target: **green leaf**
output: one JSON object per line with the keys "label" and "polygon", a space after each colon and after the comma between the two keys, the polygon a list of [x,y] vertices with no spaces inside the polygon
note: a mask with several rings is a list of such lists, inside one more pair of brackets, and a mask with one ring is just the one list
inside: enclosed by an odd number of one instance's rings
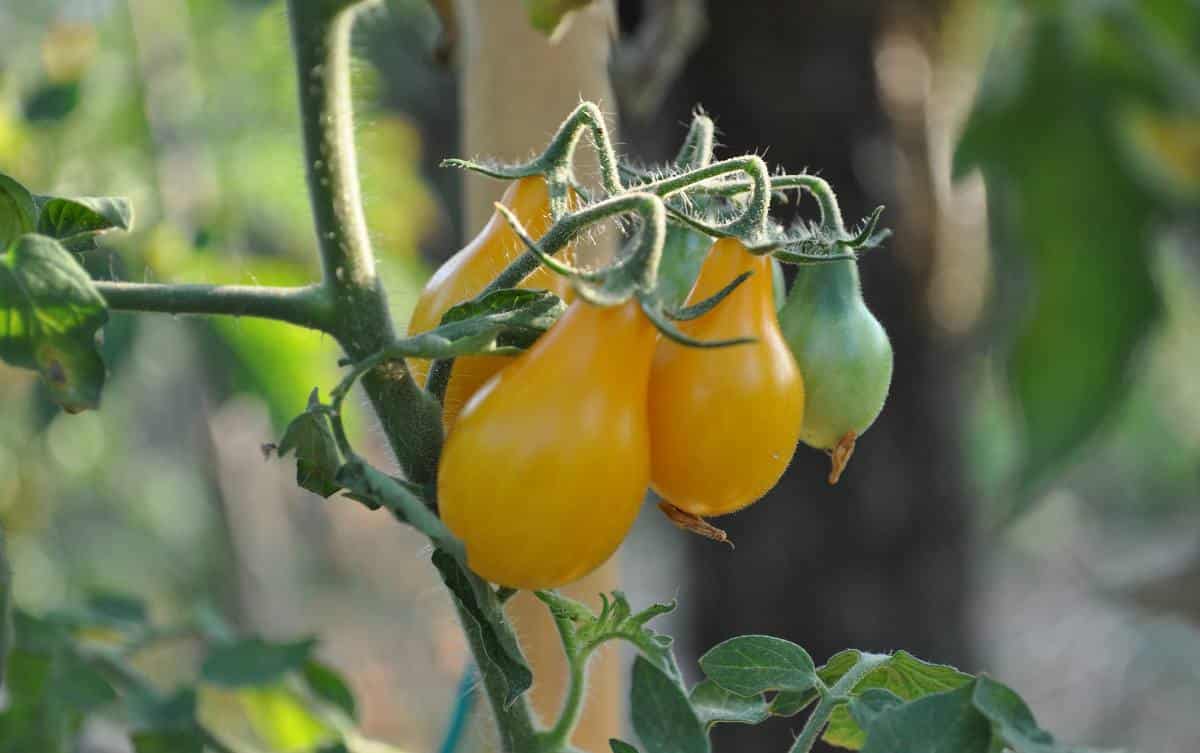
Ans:
{"label": "green leaf", "polygon": [[116,627],[143,627],[149,622],[145,604],[139,599],[125,595],[112,593],[95,593],[88,598],[86,607],[89,617],[99,623]]}
{"label": "green leaf", "polygon": [[863,753],[942,753],[994,753],[990,723],[972,705],[973,686],[965,686],[959,689],[927,696],[918,700],[885,709],[873,717],[863,749]]}
{"label": "green leaf", "polygon": [[195,725],[197,705],[197,694],[195,688],[182,688],[165,697],[155,694],[151,697],[131,695],[125,701],[132,724],[145,730],[179,730]]}
{"label": "green leaf", "polygon": [[432,359],[491,352],[511,352],[528,347],[553,324],[565,309],[565,304],[556,296],[548,291],[516,289],[501,289],[487,294],[478,300],[466,301],[451,308],[444,314],[439,327],[401,340],[394,346],[405,355]]}
{"label": "green leaf", "polygon": [[[883,713],[895,707],[903,704],[904,700],[895,694],[882,688],[870,688],[852,699],[848,705],[849,711],[855,722],[861,729],[867,729]],[[827,742],[844,747],[850,747],[831,739],[827,731],[825,737]]]}
{"label": "green leaf", "polygon": [[77,712],[87,713],[117,700],[116,692],[102,674],[82,659],[69,647],[65,647],[58,652],[53,661],[46,694],[51,703],[56,703]]}
{"label": "green leaf", "polygon": [[83,251],[94,247],[94,236],[115,229],[130,230],[133,222],[132,206],[127,199],[110,197],[77,197],[73,198],[46,196],[37,196],[35,201],[39,209],[36,232],[57,239],[66,248],[73,251]]}
{"label": "green leaf", "polygon": [[1079,749],[1060,746],[1049,733],[1039,727],[1025,702],[1010,688],[985,676],[980,676],[975,682],[972,700],[975,707],[992,725],[994,735],[1016,753],[1068,753]]}
{"label": "green leaf", "polygon": [[305,753],[334,740],[336,734],[331,725],[312,712],[294,691],[281,685],[265,687],[249,687],[237,691],[236,696],[257,739],[261,740],[269,750],[281,753]]}
{"label": "green leaf", "polygon": [[342,462],[327,416],[313,411],[305,411],[289,423],[278,446],[278,456],[283,457],[294,450],[296,457],[296,483],[303,488],[326,498],[340,490],[342,486],[337,483],[336,476]]}
{"label": "green leaf", "polygon": [[744,697],[750,697],[769,690],[804,691],[816,685],[816,672],[812,660],[803,648],[786,640],[764,635],[750,635],[732,638],[715,646],[700,658],[699,663],[706,676],[728,691]]}
{"label": "green leaf", "polygon": [[351,720],[357,720],[357,710],[355,698],[341,674],[327,665],[311,659],[304,666],[302,673],[306,683],[316,696],[341,710]]}
{"label": "green leaf", "polygon": [[258,638],[248,638],[230,643],[212,646],[201,667],[201,677],[208,683],[228,687],[259,686],[273,683],[289,672],[299,670],[308,662],[316,641],[312,639],[286,643],[271,643]]}
{"label": "green leaf", "polygon": [[586,606],[553,591],[538,591],[534,594],[549,608],[560,630],[568,631],[568,644],[576,646],[579,654],[583,655],[607,640],[623,640],[632,644],[649,660],[669,675],[679,680],[679,671],[671,651],[672,639],[645,626],[654,617],[669,613],[675,609],[674,603],[662,604],[656,603],[637,613],[633,612],[624,593],[615,590],[610,597],[601,593],[602,605],[600,614],[595,614]]}
{"label": "green leaf", "polygon": [[572,12],[589,4],[592,0],[522,0],[532,28],[552,37],[568,15]]}
{"label": "green leaf", "polygon": [[492,666],[480,670],[497,673],[506,683],[506,703],[511,704],[529,689],[533,680],[532,673],[513,634],[506,627],[503,609],[490,585],[465,569],[459,559],[441,550],[434,550],[433,563],[453,596],[466,630],[470,634],[473,644],[481,644],[487,649],[484,660]]}
{"label": "green leaf", "polygon": [[737,723],[753,725],[760,723],[770,717],[766,700],[761,694],[748,697],[738,696],[722,688],[710,679],[696,685],[692,690],[689,697],[695,712],[706,729],[717,723]]}
{"label": "green leaf", "polygon": [[1162,71],[1141,70],[1144,85],[1128,87],[1121,81],[1161,54],[1136,3],[1098,3],[1068,14],[1056,4],[1031,5],[1026,14],[1010,16],[1009,30],[992,55],[983,87],[955,155],[955,174],[979,165],[988,183],[992,246],[999,260],[1025,259],[1028,279],[1020,288],[1028,296],[1007,359],[1010,390],[1021,412],[1025,453],[1016,472],[1024,493],[1009,495],[1016,501],[1006,516],[1019,514],[1036,495],[1029,493],[1099,429],[1126,396],[1136,355],[1160,314],[1160,297],[1151,279],[1149,253],[1156,230],[1177,210],[1141,176],[1123,144],[1122,123],[1130,108],[1147,106],[1146,95],[1153,91],[1156,111],[1195,106],[1195,88]]}
{"label": "green leaf", "polygon": [[37,217],[37,208],[32,194],[21,184],[4,173],[0,173],[0,249],[5,249],[20,236],[35,231]]}
{"label": "green leaf", "polygon": [[612,753],[640,753],[633,746],[616,738],[611,738],[609,742]]}
{"label": "green leaf", "polygon": [[70,413],[97,406],[105,375],[105,369],[95,342],[96,331],[108,320],[106,305],[86,273],[69,252],[50,237],[28,234],[20,237],[0,258],[0,358],[14,366],[38,370],[55,400]]}
{"label": "green leaf", "polygon": [[631,700],[633,726],[647,753],[709,753],[709,742],[702,723],[684,691],[677,681],[645,657],[638,656],[634,663]]}
{"label": "green leaf", "polygon": [[[884,689],[904,701],[910,701],[929,695],[963,687],[972,681],[972,677],[950,666],[926,662],[904,651],[897,651],[880,667],[865,676],[853,689],[854,693],[862,694],[874,689]],[[853,749],[861,748],[865,740],[865,732],[856,721],[847,705],[843,704],[834,709],[823,739],[831,744]],[[857,660],[859,651],[847,651],[836,654],[819,674],[828,685],[836,682]]]}
{"label": "green leaf", "polygon": [[134,733],[131,738],[135,753],[204,753],[205,738],[198,728],[174,730],[154,730],[142,731]]}

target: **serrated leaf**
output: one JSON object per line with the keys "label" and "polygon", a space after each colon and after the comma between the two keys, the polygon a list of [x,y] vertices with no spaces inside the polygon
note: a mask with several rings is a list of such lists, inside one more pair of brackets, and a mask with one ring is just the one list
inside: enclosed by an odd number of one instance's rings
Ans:
{"label": "serrated leaf", "polygon": [[327,416],[313,411],[305,411],[289,423],[278,446],[278,456],[283,457],[294,450],[296,458],[296,483],[303,488],[326,498],[343,488],[336,480],[337,472],[343,463]]}
{"label": "serrated leaf", "polygon": [[765,635],[750,635],[732,638],[715,646],[700,658],[699,663],[706,676],[728,691],[747,698],[769,690],[802,691],[813,687],[816,682],[816,671],[811,658],[803,648],[789,641]]}
{"label": "serrated leaf", "polygon": [[592,0],[522,0],[530,23],[533,28],[549,36],[554,36],[569,14],[589,4]]}
{"label": "serrated leaf", "polygon": [[95,333],[108,319],[106,304],[95,288],[87,274],[70,253],[54,240],[45,236],[26,234],[17,239],[0,258],[0,358],[14,366],[39,370],[54,399],[70,413],[96,407],[106,375],[95,341]]}
{"label": "serrated leaf", "polygon": [[205,739],[199,729],[195,728],[172,730],[149,730],[136,732],[132,735],[131,739],[135,753],[204,753]]}
{"label": "serrated leaf", "polygon": [[215,685],[227,687],[259,686],[271,684],[289,672],[301,669],[309,659],[316,642],[312,639],[282,643],[267,642],[259,638],[247,638],[230,643],[215,645],[209,651],[201,667],[201,676],[204,681]]}
{"label": "serrated leaf", "polygon": [[638,656],[634,663],[631,700],[633,726],[646,753],[709,753],[709,742],[702,723],[684,691],[677,681],[645,657]]}
{"label": "serrated leaf", "polygon": [[[910,701],[932,694],[955,689],[967,685],[974,678],[950,666],[926,662],[905,651],[897,651],[880,667],[865,676],[853,689],[853,693],[862,694],[874,689],[886,690],[904,701]],[[823,739],[832,744],[853,749],[860,748],[865,741],[865,733],[853,717],[849,708],[844,703],[834,709]],[[827,684],[835,683],[858,660],[859,651],[850,651],[837,654],[819,674]]]}
{"label": "serrated leaf", "polygon": [[33,232],[36,226],[37,210],[33,195],[21,184],[4,173],[0,173],[0,249],[6,249],[22,235]]}
{"label": "serrated leaf", "polygon": [[506,702],[510,704],[527,691],[532,684],[532,673],[514,636],[505,627],[505,616],[492,588],[484,581],[465,570],[460,560],[442,550],[434,550],[433,562],[444,582],[451,592],[468,633],[472,635],[473,642],[481,644],[487,649],[485,659],[506,682]]}
{"label": "serrated leaf", "polygon": [[691,704],[702,724],[707,728],[718,723],[758,724],[770,717],[766,700],[761,694],[748,697],[738,696],[722,688],[710,679],[696,685],[688,696]]}
{"label": "serrated leaf", "polygon": [[66,197],[38,196],[34,198],[38,207],[37,232],[56,239],[66,248],[73,251],[87,250],[94,246],[94,236],[114,229],[131,230],[133,219],[132,206],[127,199],[112,197]]}
{"label": "serrated leaf", "polygon": [[624,594],[616,590],[610,595],[601,594],[602,606],[598,615],[587,607],[554,591],[539,591],[534,594],[548,606],[560,631],[565,630],[570,632],[568,644],[575,645],[580,653],[585,654],[607,640],[624,640],[636,646],[641,654],[669,675],[679,681],[680,674],[671,650],[672,639],[645,626],[654,617],[669,613],[675,609],[674,603],[662,604],[656,603],[635,614]]}
{"label": "serrated leaf", "polygon": [[973,686],[965,686],[956,690],[930,695],[915,701],[888,708],[874,717],[868,730],[866,742],[862,749],[863,753],[947,753],[993,753],[991,727],[987,719],[972,706]]}
{"label": "serrated leaf", "polygon": [[314,660],[311,660],[304,665],[302,675],[310,690],[319,698],[338,708],[351,720],[357,720],[357,709],[355,697],[341,674],[329,666]]}

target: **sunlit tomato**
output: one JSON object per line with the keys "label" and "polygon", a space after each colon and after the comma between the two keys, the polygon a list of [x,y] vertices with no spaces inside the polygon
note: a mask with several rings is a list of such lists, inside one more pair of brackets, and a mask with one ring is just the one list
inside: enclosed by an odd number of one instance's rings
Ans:
{"label": "sunlit tomato", "polygon": [[649,398],[652,445],[652,486],[662,497],[684,511],[701,516],[728,514],[757,500],[775,485],[794,453],[804,415],[805,396],[803,380],[782,336],[776,319],[770,259],[751,255],[736,239],[723,239],[714,245],[688,301],[693,303],[711,296],[744,271],[752,271],[753,275],[715,308],[694,321],[681,323],[681,328],[692,337],[706,341],[744,336],[757,338],[753,344],[714,349],[691,348],[663,339],[657,349],[652,369]]}
{"label": "sunlit tomato", "polygon": [[609,558],[626,535],[638,513],[649,480],[650,442],[647,415],[647,386],[657,333],[634,301],[607,309],[577,300],[545,335],[491,380],[466,404],[444,447],[438,475],[438,505],[445,524],[465,543],[469,567],[489,581],[515,588],[542,589],[564,585],[587,574]]}
{"label": "sunlit tomato", "polygon": [[[472,241],[443,264],[428,282],[419,297],[408,327],[410,336],[437,327],[447,309],[477,295],[514,259],[525,250],[525,246],[500,214],[494,213],[488,223]],[[443,422],[447,430],[453,425],[459,412],[468,399],[492,376],[512,360],[502,356],[467,356],[456,359],[444,400]],[[534,239],[540,238],[551,225],[548,189],[543,178],[535,176],[513,181],[500,201],[511,209]],[[539,266],[519,287],[531,289],[547,289],[566,299],[571,289],[566,278]],[[418,383],[424,385],[430,365],[429,360],[408,358],[408,365]],[[569,259],[569,248],[561,252]]]}
{"label": "sunlit tomato", "polygon": [[[803,373],[808,391],[806,414],[801,440],[812,447],[833,451],[841,445],[847,459],[856,438],[866,431],[880,413],[888,393],[893,367],[893,351],[886,332],[864,303],[855,260],[844,260],[798,268],[791,294],[779,315],[783,333]],[[835,481],[841,470],[835,456],[835,472],[830,480]]]}

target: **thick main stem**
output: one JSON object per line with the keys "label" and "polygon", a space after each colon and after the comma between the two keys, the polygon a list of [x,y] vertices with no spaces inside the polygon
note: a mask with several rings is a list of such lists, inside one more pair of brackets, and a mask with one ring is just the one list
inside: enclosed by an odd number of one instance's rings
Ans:
{"label": "thick main stem", "polygon": [[[353,140],[353,129],[350,93],[349,44],[355,9],[360,4],[354,0],[287,0],[296,60],[309,190],[325,275],[324,284],[333,296],[333,333],[353,361],[368,357],[396,339],[382,287],[376,275],[373,256],[362,213]],[[436,463],[441,441],[441,408],[413,381],[403,361],[390,361],[366,373],[362,381],[395,455],[410,480],[426,484],[436,478]],[[534,739],[534,720],[524,697],[505,705],[506,682],[489,659],[488,650],[478,630],[464,629],[496,716],[505,750],[509,753],[525,753]],[[511,632],[511,627],[501,619],[493,629]],[[459,614],[465,629],[473,618]]]}
{"label": "thick main stem", "polygon": [[[350,86],[350,34],[359,2],[343,0],[289,0],[288,7],[295,55],[308,185],[324,274],[323,286],[329,291],[333,312],[331,331],[352,360],[362,360],[396,338],[377,271],[362,210],[353,137],[353,117]],[[362,383],[405,474],[413,481],[425,484],[434,478],[441,439],[441,425],[438,408],[412,379],[402,360],[385,363],[364,376]]]}

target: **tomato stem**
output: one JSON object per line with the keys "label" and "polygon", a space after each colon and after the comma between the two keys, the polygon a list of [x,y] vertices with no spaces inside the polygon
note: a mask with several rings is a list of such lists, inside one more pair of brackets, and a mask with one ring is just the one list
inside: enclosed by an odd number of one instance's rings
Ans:
{"label": "tomato stem", "polygon": [[861,653],[856,664],[831,687],[825,687],[823,683],[818,685],[820,701],[809,717],[788,753],[809,753],[828,722],[836,706],[847,701],[854,688],[866,675],[886,662],[891,658],[887,655]]}

